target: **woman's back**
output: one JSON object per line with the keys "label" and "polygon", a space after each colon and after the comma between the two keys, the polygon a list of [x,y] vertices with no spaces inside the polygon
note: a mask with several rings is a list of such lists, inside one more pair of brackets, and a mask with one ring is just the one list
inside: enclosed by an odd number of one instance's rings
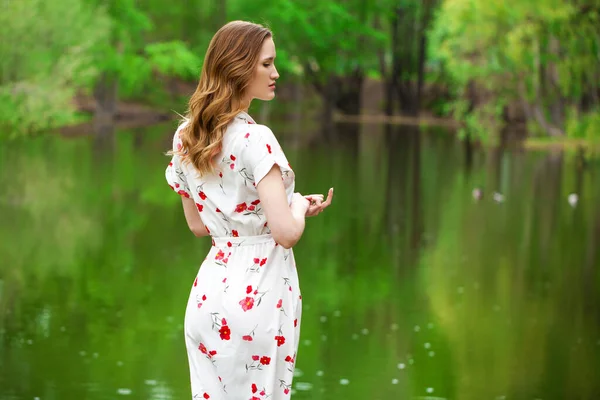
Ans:
{"label": "woman's back", "polygon": [[[247,113],[242,112],[230,123],[223,138],[222,151],[216,158],[215,173],[200,177],[191,163],[184,163],[179,156],[174,156],[166,171],[166,177],[169,184],[176,192],[194,200],[207,231],[214,237],[256,236],[270,233],[257,191],[256,186],[276,163],[280,168],[289,203],[294,192],[294,174],[276,138],[268,127],[257,124]],[[178,150],[181,145],[179,133],[187,123],[183,123],[176,131],[173,142],[173,150]]]}

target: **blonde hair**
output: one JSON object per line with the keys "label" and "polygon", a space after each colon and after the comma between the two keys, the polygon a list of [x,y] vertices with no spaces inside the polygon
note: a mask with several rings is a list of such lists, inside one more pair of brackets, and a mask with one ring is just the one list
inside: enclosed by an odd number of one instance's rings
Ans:
{"label": "blonde hair", "polygon": [[201,175],[214,172],[213,160],[221,151],[223,137],[228,124],[248,105],[244,103],[243,96],[253,77],[263,43],[268,38],[272,37],[272,31],[260,25],[243,21],[232,21],[220,28],[212,38],[206,53],[198,85],[188,104],[188,111],[186,116],[187,124],[181,129],[179,134],[182,141],[182,148],[171,150],[170,154],[179,154],[184,162],[190,162]]}

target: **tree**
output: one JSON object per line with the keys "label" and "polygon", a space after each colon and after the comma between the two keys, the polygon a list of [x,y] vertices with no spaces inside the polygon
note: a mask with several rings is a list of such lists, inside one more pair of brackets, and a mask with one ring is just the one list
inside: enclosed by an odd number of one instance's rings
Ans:
{"label": "tree", "polygon": [[87,4],[81,0],[62,0],[50,3],[43,0],[5,1],[0,16],[0,35],[3,39],[0,43],[0,127],[0,137],[10,137],[63,125],[78,120],[71,100],[76,91],[89,86],[97,76],[98,68],[94,61],[97,47],[110,29],[111,24],[105,9]]}
{"label": "tree", "polygon": [[465,123],[467,130],[483,138],[500,131],[502,118],[509,106],[520,108],[530,126],[552,136],[562,136],[567,131],[576,136],[581,129],[581,120],[600,128],[597,117],[582,117],[582,115],[598,115],[600,104],[598,100],[600,84],[600,3],[596,0],[569,2],[559,0],[535,1],[482,2],[470,0],[444,0],[436,16],[431,35],[430,55],[433,59],[442,63],[452,83],[456,99],[451,105],[454,115]]}

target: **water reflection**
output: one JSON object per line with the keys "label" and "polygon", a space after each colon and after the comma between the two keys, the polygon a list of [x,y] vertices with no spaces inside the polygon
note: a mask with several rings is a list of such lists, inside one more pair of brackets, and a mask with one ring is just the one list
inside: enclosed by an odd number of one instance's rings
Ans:
{"label": "water reflection", "polygon": [[[402,127],[363,125],[353,139],[307,150],[290,148],[288,156],[299,178],[297,189],[302,192],[323,192],[334,185],[337,203],[320,217],[308,221],[306,233],[296,250],[305,307],[294,399],[394,399],[398,398],[507,399],[598,398],[600,386],[597,373],[600,362],[600,301],[599,297],[600,191],[597,181],[600,165],[591,163],[584,170],[570,154],[528,153],[507,149],[495,153],[478,149],[468,150],[444,133]],[[179,399],[189,397],[187,363],[182,338],[183,309],[191,280],[209,245],[187,233],[177,197],[170,194],[162,178],[172,126],[115,133],[108,148],[93,138],[62,139],[53,136],[3,145],[0,172],[0,325],[0,399]],[[481,187],[486,195],[476,203],[471,194],[473,187]],[[567,196],[576,191],[580,197],[575,207],[568,204]],[[491,199],[494,190],[505,196],[502,204]],[[347,128],[338,125],[336,136]]]}

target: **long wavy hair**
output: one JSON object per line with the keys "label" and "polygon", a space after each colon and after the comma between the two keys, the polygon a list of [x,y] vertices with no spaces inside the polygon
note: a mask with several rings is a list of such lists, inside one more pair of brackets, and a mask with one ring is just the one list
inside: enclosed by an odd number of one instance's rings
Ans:
{"label": "long wavy hair", "polygon": [[252,80],[264,41],[272,36],[272,31],[260,25],[243,21],[232,21],[220,28],[212,38],[206,53],[198,85],[188,104],[188,109],[185,119],[187,123],[180,131],[182,147],[169,153],[181,155],[183,162],[189,162],[194,166],[201,176],[214,171],[214,159],[221,151],[223,137],[227,127],[237,114],[247,108],[244,97],[247,88]]}

